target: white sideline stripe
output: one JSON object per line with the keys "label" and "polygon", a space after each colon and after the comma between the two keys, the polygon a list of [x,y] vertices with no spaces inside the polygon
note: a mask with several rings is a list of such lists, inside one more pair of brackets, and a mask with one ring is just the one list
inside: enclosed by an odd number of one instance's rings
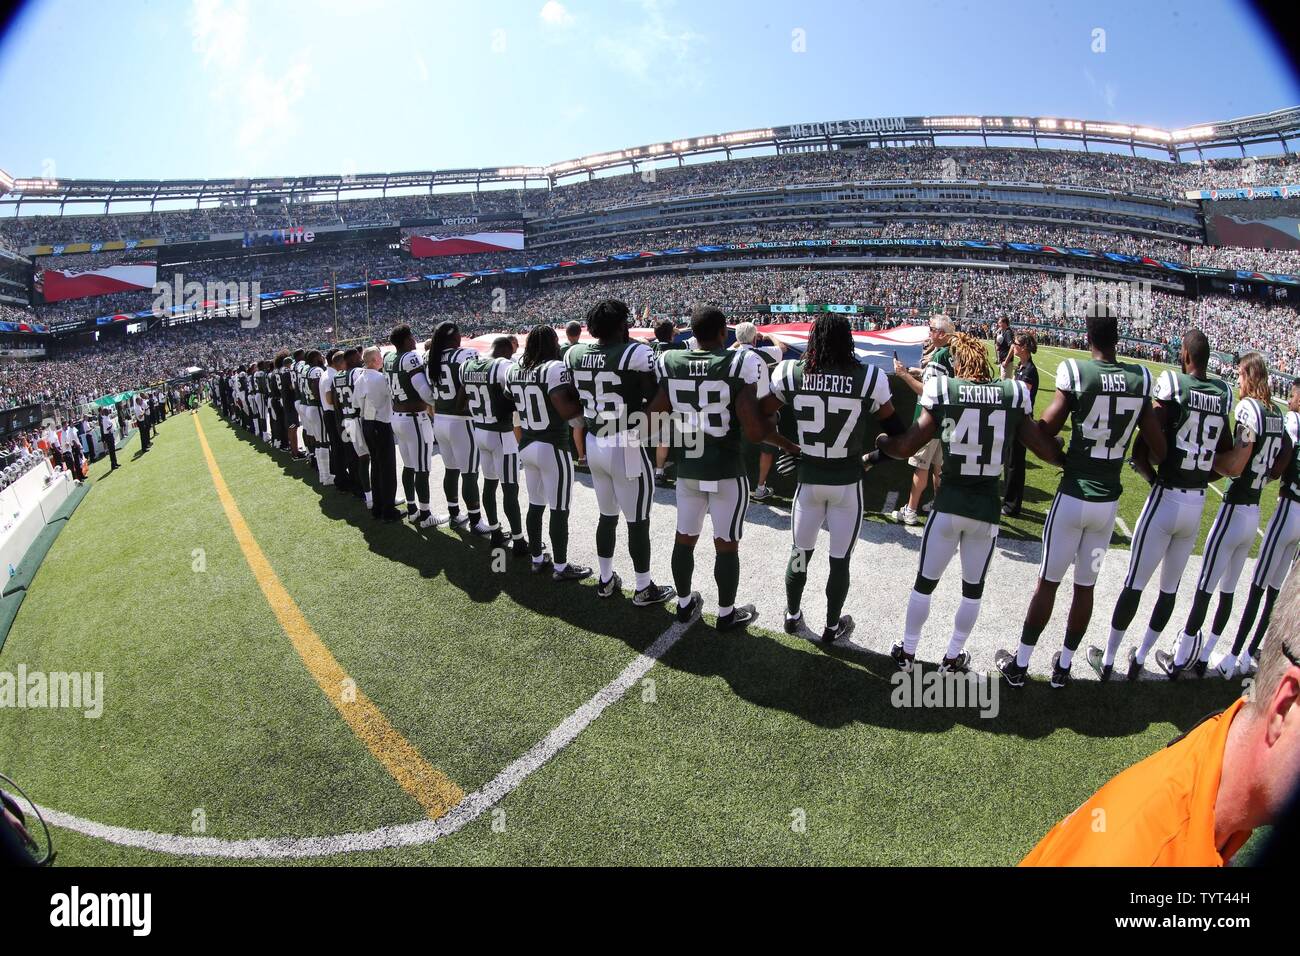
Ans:
{"label": "white sideline stripe", "polygon": [[429,844],[457,832],[507,796],[527,778],[567,746],[608,707],[623,697],[673,646],[691,625],[675,622],[615,678],[532,747],[479,790],[467,795],[443,817],[384,827],[365,832],[316,837],[228,840],[220,838],[172,835],[103,824],[44,807],[37,808],[48,824],[120,845],[175,855],[248,859],[312,857]]}

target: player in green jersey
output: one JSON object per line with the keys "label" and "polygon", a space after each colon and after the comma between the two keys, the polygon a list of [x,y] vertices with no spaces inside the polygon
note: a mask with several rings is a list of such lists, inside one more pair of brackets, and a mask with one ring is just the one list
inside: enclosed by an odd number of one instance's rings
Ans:
{"label": "player in green jersey", "polygon": [[[676,341],[676,326],[671,319],[663,319],[654,324],[654,339],[649,343],[656,361],[663,352],[681,350],[687,347],[685,343]],[[666,441],[656,447],[655,454],[655,480],[657,485],[666,485],[668,481],[665,471],[671,448],[671,441]]]}
{"label": "player in green jersey", "polygon": [[1152,386],[1149,370],[1137,363],[1120,363],[1116,357],[1119,333],[1117,319],[1105,313],[1087,319],[1087,338],[1091,359],[1068,359],[1057,366],[1056,393],[1038,424],[1047,437],[1056,439],[1068,418],[1071,425],[1071,440],[1061,481],[1044,523],[1042,553],[1037,584],[1023,623],[1020,643],[1015,653],[1000,649],[994,663],[1012,687],[1024,684],[1032,653],[1051,616],[1060,582],[1073,566],[1073,595],[1062,649],[1053,656],[1051,686],[1063,687],[1069,676],[1073,655],[1087,630],[1092,616],[1094,589],[1111,540],[1122,490],[1121,473],[1132,436],[1139,432],[1156,462],[1164,458],[1165,442],[1149,398]]}
{"label": "player in green jersey", "polygon": [[427,377],[425,367],[416,350],[416,340],[409,326],[401,325],[393,329],[389,339],[395,350],[384,357],[383,370],[388,379],[392,402],[392,427],[403,465],[402,482],[408,514],[422,530],[435,527],[442,523],[430,510],[430,473],[434,440],[432,424],[428,412],[435,399]]}
{"label": "player in green jersey", "polygon": [[[481,535],[490,535],[490,530],[481,520],[478,482],[479,456],[474,440],[475,432],[468,410],[466,392],[460,375],[463,363],[478,356],[475,350],[461,347],[460,330],[454,322],[442,321],[435,329],[427,357],[427,377],[435,396],[433,421],[435,440],[444,464],[443,486],[448,506],[448,520],[453,528]],[[461,517],[459,499],[461,493],[464,497],[467,514]]]}
{"label": "player in green jersey", "polygon": [[791,520],[793,543],[786,573],[786,633],[797,634],[802,623],[801,598],[807,582],[807,568],[823,524],[829,532],[830,568],[826,589],[827,601],[826,624],[820,639],[828,643],[847,638],[853,630],[853,618],[841,615],[850,584],[849,565],[863,520],[862,483],[867,427],[874,416],[887,434],[901,434],[905,429],[892,404],[886,373],[857,359],[849,321],[844,316],[827,313],[816,318],[802,359],[777,362],[771,372],[771,392],[759,402],[762,417],[770,418],[783,406],[788,406],[797,430],[797,445],[782,437],[771,439],[771,444],[797,457],[797,483]]}
{"label": "player in green jersey", "polygon": [[[1284,423],[1284,433],[1289,443],[1279,456],[1282,462],[1278,502],[1263,535],[1248,598],[1232,647],[1215,665],[1215,673],[1228,680],[1236,674],[1247,676],[1253,673],[1261,644],[1268,627],[1275,601],[1296,557],[1300,541],[1300,379],[1296,379],[1290,387]],[[1246,643],[1262,601],[1264,606],[1250,648],[1246,650]]]}
{"label": "player in green jersey", "polygon": [[[569,512],[573,481],[573,464],[567,452],[568,429],[581,421],[582,406],[568,370],[559,359],[559,346],[555,330],[548,326],[537,326],[528,333],[522,357],[511,366],[506,379],[521,423],[520,457],[528,490],[529,506],[526,520],[534,574],[551,567],[554,581],[580,580],[591,575],[591,568],[567,562]],[[543,515],[550,508],[549,530],[554,560],[544,552],[541,532]]]}
{"label": "player in green jersey", "polygon": [[1228,424],[1232,408],[1232,390],[1224,381],[1207,377],[1210,344],[1202,331],[1193,328],[1183,336],[1180,358],[1183,371],[1168,370],[1160,374],[1153,389],[1154,413],[1166,437],[1167,456],[1153,469],[1145,442],[1134,446],[1134,467],[1154,485],[1134,530],[1127,575],[1112,617],[1110,637],[1102,658],[1112,661],[1139,606],[1142,593],[1159,564],[1161,568],[1159,592],[1141,647],[1129,650],[1127,676],[1131,681],[1140,675],[1147,656],[1171,617],[1182,574],[1198,536],[1207,487],[1213,476],[1217,454],[1232,450],[1233,440]]}
{"label": "player in green jersey", "polygon": [[869,464],[883,454],[893,458],[907,458],[937,436],[943,445],[943,478],[922,538],[919,570],[908,602],[903,639],[895,644],[890,654],[901,671],[911,672],[934,589],[954,555],[961,554],[962,598],[940,671],[968,672],[971,656],[963,648],[978,618],[984,583],[993,554],[1001,513],[1000,480],[1013,434],[1034,454],[1049,464],[1062,465],[1065,459],[1058,444],[1042,432],[1035,420],[1027,386],[1015,380],[996,380],[982,341],[956,331],[948,339],[955,376],[935,372],[924,385],[919,419],[902,435],[881,434]]}
{"label": "player in green jersey", "polygon": [[483,476],[482,505],[493,546],[503,546],[507,540],[500,528],[496,504],[496,488],[501,485],[503,505],[509,526],[512,551],[518,557],[529,553],[523,530],[519,500],[519,447],[514,432],[514,404],[507,387],[506,378],[515,349],[515,337],[502,335],[494,339],[490,356],[475,356],[461,365],[460,374],[467,399],[467,408],[475,430],[475,446],[480,458],[480,466]]}
{"label": "player in green jersey", "polygon": [[718,630],[743,627],[758,616],[752,606],[735,607],[740,575],[738,547],[750,488],[741,449],[741,432],[751,443],[766,440],[773,429],[760,415],[758,403],[769,387],[760,359],[751,351],[726,350],[727,323],[721,310],[711,306],[697,306],[692,314],[691,325],[697,348],[662,352],[657,363],[659,390],[648,410],[655,421],[671,413],[676,418],[673,442],[676,471],[677,532],[671,561],[678,598],[678,621],[693,622],[702,605],[701,595],[691,589],[694,567],[694,551],[707,513],[711,519],[716,553],[714,573],[718,588]]}
{"label": "player in green jersey", "polygon": [[[1156,651],[1156,664],[1173,680],[1190,664],[1198,677],[1205,674],[1211,652],[1228,623],[1234,601],[1234,593],[1246,559],[1258,533],[1260,495],[1267,483],[1280,477],[1290,456],[1290,439],[1285,433],[1283,416],[1273,405],[1266,364],[1260,352],[1248,352],[1238,358],[1239,401],[1235,411],[1235,443],[1232,451],[1216,456],[1215,471],[1232,479],[1208,535],[1193,604],[1175,652]],[[1201,631],[1216,585],[1220,595],[1210,635],[1203,639]]]}
{"label": "player in green jersey", "polygon": [[656,585],[651,578],[650,512],[655,487],[643,430],[638,427],[647,401],[655,394],[654,354],[646,344],[628,340],[628,306],[620,300],[606,299],[597,302],[586,314],[586,328],[596,342],[579,342],[568,349],[564,358],[582,402],[588,463],[599,511],[595,540],[599,566],[598,597],[610,597],[620,592],[622,582],[613,567],[618,521],[621,512],[628,525],[628,545],[636,577],[633,604],[642,607],[662,603],[675,595],[673,588]]}

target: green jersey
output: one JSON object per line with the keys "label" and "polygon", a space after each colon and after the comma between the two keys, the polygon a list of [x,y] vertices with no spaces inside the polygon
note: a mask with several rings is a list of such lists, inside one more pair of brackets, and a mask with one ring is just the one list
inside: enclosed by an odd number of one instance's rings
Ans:
{"label": "green jersey", "polygon": [[564,361],[571,374],[581,400],[587,429],[590,433],[611,436],[629,431],[629,414],[641,412],[647,400],[653,395],[655,359],[652,350],[643,343],[633,341],[604,346],[596,342],[576,344],[565,353]]}
{"label": "green jersey", "polygon": [[[923,359],[922,374],[922,381],[923,385],[936,375],[943,375],[952,376],[954,373],[949,349],[945,346],[934,351],[927,359]],[[919,395],[913,410],[913,422],[918,421],[923,406]]]}
{"label": "green jersey", "polygon": [[1143,411],[1149,403],[1152,389],[1151,375],[1147,367],[1134,363],[1111,363],[1093,359],[1066,359],[1057,368],[1056,389],[1066,395],[1070,411],[1071,433],[1063,475],[1059,488],[1060,493],[1085,500],[1106,502],[1119,500],[1122,490],[1121,475],[1127,452]]}
{"label": "green jersey", "polygon": [[752,350],[720,350],[714,351],[692,350],[665,351],[657,358],[656,373],[660,384],[667,392],[681,435],[673,450],[678,477],[707,481],[739,477],[745,474],[741,442],[741,433],[735,403],[745,384],[755,384],[758,398],[767,393],[768,381],[762,362]]}
{"label": "green jersey", "polygon": [[846,485],[860,481],[863,477],[862,456],[867,452],[866,437],[868,421],[884,405],[890,402],[891,394],[886,375],[875,367],[857,364],[851,369],[809,373],[803,360],[788,360],[777,363],[771,374],[771,392],[792,410],[800,452],[797,480],[807,484]]}
{"label": "green jersey", "polygon": [[477,352],[469,348],[444,349],[440,356],[437,376],[432,374],[433,362],[429,363],[426,376],[434,393],[435,400],[433,404],[435,415],[466,417],[465,402],[465,392],[461,379],[461,368],[464,362],[477,357]]}
{"label": "green jersey", "polygon": [[[425,379],[424,366],[416,352],[412,350],[404,353],[390,352],[384,357],[383,370],[387,378],[393,403],[420,401],[424,398],[422,391],[417,387],[416,378]],[[426,383],[425,391],[429,390]]]}
{"label": "green jersey", "polygon": [[1291,457],[1282,475],[1281,480],[1280,496],[1300,503],[1300,414],[1293,412],[1288,412],[1285,417],[1285,429],[1292,442]]}
{"label": "green jersey", "polygon": [[1159,375],[1153,390],[1153,397],[1169,410],[1165,429],[1169,452],[1157,471],[1158,482],[1165,487],[1181,489],[1204,489],[1211,481],[1213,461],[1221,440],[1228,428],[1228,419],[1232,409],[1232,389],[1225,381],[1214,379],[1199,379],[1183,372],[1168,370]]}
{"label": "green jersey", "polygon": [[932,376],[925,384],[920,402],[937,420],[944,453],[940,488],[933,510],[995,524],[999,521],[1001,509],[1000,477],[1013,439],[1023,418],[1032,416],[1033,410],[1028,387],[1022,381],[1010,380],[976,383],[939,373]]}
{"label": "green jersey", "polygon": [[254,373],[253,380],[253,386],[256,393],[265,397],[269,396],[269,385],[267,371],[259,369]]}
{"label": "green jersey", "polygon": [[357,418],[358,412],[354,398],[353,374],[356,369],[347,368],[333,373],[333,387],[335,398],[335,410],[344,419]]}
{"label": "green jersey", "polygon": [[506,381],[520,419],[521,431],[520,449],[538,441],[567,448],[569,427],[554,406],[551,394],[562,387],[572,385],[572,377],[562,361],[549,360],[527,370],[517,362],[511,364],[506,374]]}
{"label": "green jersey", "polygon": [[296,360],[292,368],[294,393],[296,400],[301,404],[307,403],[306,388],[306,377],[309,367],[305,360]]}
{"label": "green jersey", "polygon": [[506,376],[511,364],[510,360],[502,357],[476,356],[460,365],[460,377],[466,396],[469,415],[475,427],[490,431],[507,432],[513,429],[514,405],[506,385]]}
{"label": "green jersey", "polygon": [[319,386],[321,380],[325,373],[323,368],[309,365],[304,380],[304,403],[317,408],[321,407],[321,400]]}
{"label": "green jersey", "polygon": [[1273,405],[1251,398],[1243,398],[1238,402],[1235,413],[1237,435],[1241,440],[1253,442],[1253,450],[1240,476],[1232,479],[1224,499],[1227,504],[1257,505],[1269,475],[1282,449],[1285,424],[1283,416]]}

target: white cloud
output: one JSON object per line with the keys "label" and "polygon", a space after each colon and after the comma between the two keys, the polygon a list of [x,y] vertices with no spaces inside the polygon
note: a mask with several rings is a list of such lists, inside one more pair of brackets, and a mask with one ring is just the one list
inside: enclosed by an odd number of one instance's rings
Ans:
{"label": "white cloud", "polygon": [[540,19],[545,23],[552,26],[566,26],[572,23],[574,19],[565,6],[557,0],[547,0],[539,12]]}
{"label": "white cloud", "polygon": [[297,127],[294,108],[305,92],[312,73],[309,58],[304,54],[279,76],[268,75],[260,61],[247,70],[243,77],[240,91],[241,119],[238,131],[238,141],[243,149],[255,149],[269,140],[280,140]]}
{"label": "white cloud", "polygon": [[248,34],[248,9],[247,0],[236,0],[228,5],[221,0],[194,0],[191,18],[192,49],[202,56],[204,66],[237,63],[243,58]]}
{"label": "white cloud", "polygon": [[693,54],[704,37],[685,25],[673,22],[669,12],[676,6],[672,0],[640,0],[639,4],[644,14],[643,19],[629,30],[616,35],[598,37],[596,48],[612,66],[642,84],[653,79],[661,85],[698,86],[701,80]]}

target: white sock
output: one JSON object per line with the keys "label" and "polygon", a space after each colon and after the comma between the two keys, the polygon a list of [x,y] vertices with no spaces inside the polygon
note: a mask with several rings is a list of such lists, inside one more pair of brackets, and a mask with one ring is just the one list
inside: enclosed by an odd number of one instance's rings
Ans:
{"label": "white sock", "polygon": [[956,657],[962,650],[977,620],[981,604],[980,599],[963,596],[955,616],[953,635],[950,640],[947,654],[948,658]]}
{"label": "white sock", "polygon": [[1035,645],[1026,644],[1022,642],[1017,649],[1016,658],[1017,665],[1022,668],[1027,668],[1035,648]]}
{"label": "white sock", "polygon": [[1063,646],[1060,652],[1059,660],[1058,662],[1060,667],[1068,669],[1072,663],[1073,651],[1068,648]]}
{"label": "white sock", "polygon": [[1160,633],[1155,631],[1148,627],[1141,644],[1137,652],[1137,661],[1140,665],[1144,665],[1147,656],[1152,647],[1159,641]]}
{"label": "white sock", "polygon": [[367,508],[373,508],[373,500],[371,492],[365,492],[364,495],[365,504]]}
{"label": "white sock", "polygon": [[601,581],[607,581],[613,576],[613,557],[606,558],[598,556],[599,574]]}
{"label": "white sock", "polygon": [[422,501],[418,503],[418,508],[421,513],[429,513],[431,509],[430,503],[426,501]]}
{"label": "white sock", "polygon": [[921,635],[921,630],[928,618],[931,602],[931,595],[921,593],[913,589],[909,596],[905,619],[904,642],[904,651],[910,654],[915,654]]}
{"label": "white sock", "polygon": [[649,571],[644,572],[636,572],[635,578],[637,591],[641,591],[648,587],[652,584],[652,577]]}
{"label": "white sock", "polygon": [[1195,635],[1188,634],[1184,632],[1180,637],[1175,653],[1174,666],[1184,666],[1187,662],[1196,639]]}
{"label": "white sock", "polygon": [[1221,635],[1213,633],[1211,633],[1205,642],[1198,656],[1198,660],[1202,662],[1208,662],[1211,654]]}
{"label": "white sock", "polygon": [[717,613],[718,618],[724,617],[732,612],[735,606],[727,606],[725,607],[719,606]]}
{"label": "white sock", "polygon": [[1103,659],[1103,666],[1113,666],[1118,649],[1122,643],[1123,639],[1125,635],[1125,631],[1112,628],[1108,640]]}
{"label": "white sock", "polygon": [[567,561],[562,563],[556,563],[554,566],[554,572],[563,572],[568,566]]}
{"label": "white sock", "polygon": [[680,609],[684,609],[690,605],[691,601],[691,595],[678,595],[677,600],[677,604]]}

